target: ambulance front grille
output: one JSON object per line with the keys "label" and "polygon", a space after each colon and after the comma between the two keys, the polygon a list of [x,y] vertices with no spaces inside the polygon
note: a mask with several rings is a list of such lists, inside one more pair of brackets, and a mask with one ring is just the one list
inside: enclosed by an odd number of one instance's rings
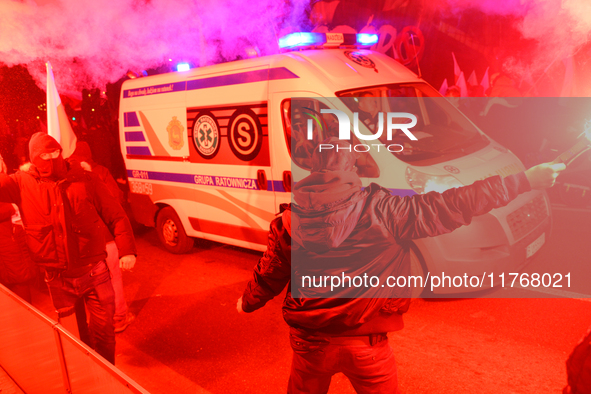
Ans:
{"label": "ambulance front grille", "polygon": [[541,194],[536,197],[518,209],[507,216],[507,222],[511,230],[513,236],[516,241],[519,240],[528,234],[538,226],[542,221],[548,217],[548,212],[544,196]]}

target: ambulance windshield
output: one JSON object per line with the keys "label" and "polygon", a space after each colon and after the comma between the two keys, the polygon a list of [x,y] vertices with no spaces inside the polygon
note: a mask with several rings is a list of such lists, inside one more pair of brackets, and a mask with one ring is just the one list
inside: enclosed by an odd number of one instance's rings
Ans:
{"label": "ambulance windshield", "polygon": [[[375,86],[339,92],[336,94],[351,111],[358,114],[358,127],[362,134],[376,133],[380,128],[380,113],[383,113],[382,133],[379,139],[380,143],[387,145],[398,144],[400,148],[391,150],[394,155],[402,161],[416,165],[431,165],[466,155],[477,151],[489,144],[489,140],[477,130],[475,126],[463,115],[449,99],[441,96],[435,89],[424,83],[406,83]],[[399,128],[390,133],[392,139],[388,139],[388,112],[413,114],[417,120],[416,125],[407,130],[418,140],[412,140]],[[391,124],[411,123],[411,119],[402,116],[389,119]]]}

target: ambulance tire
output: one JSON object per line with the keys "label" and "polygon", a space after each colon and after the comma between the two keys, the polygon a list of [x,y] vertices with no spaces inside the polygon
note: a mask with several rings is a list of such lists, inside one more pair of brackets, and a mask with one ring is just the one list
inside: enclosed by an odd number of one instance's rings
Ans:
{"label": "ambulance tire", "polygon": [[167,251],[176,254],[183,254],[188,252],[193,248],[194,242],[193,238],[189,237],[186,233],[180,219],[172,207],[165,207],[158,213],[156,227],[160,241]]}
{"label": "ambulance tire", "polygon": [[[410,247],[410,276],[419,276],[423,278],[423,282],[426,278],[426,272],[425,265],[423,261],[422,256],[416,247],[417,246]],[[427,285],[425,283],[423,288],[417,287],[412,289],[411,298],[419,298],[426,291]]]}

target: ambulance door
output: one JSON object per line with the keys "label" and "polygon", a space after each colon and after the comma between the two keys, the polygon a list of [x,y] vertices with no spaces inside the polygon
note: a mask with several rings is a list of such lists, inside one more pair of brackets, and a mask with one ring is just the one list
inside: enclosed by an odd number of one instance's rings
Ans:
{"label": "ambulance door", "polygon": [[[184,162],[189,154],[187,132],[184,83],[173,79],[170,84],[163,85],[146,78],[142,85],[123,85],[120,118],[120,140],[128,177],[130,192],[129,198],[135,219],[142,224],[153,226],[158,204],[171,205],[182,219],[184,217],[182,200],[170,186],[177,186],[177,177],[173,175],[183,172]],[[162,86],[172,87],[170,91],[161,92]]]}
{"label": "ambulance door", "polygon": [[280,92],[270,94],[269,106],[270,138],[272,149],[272,162],[273,184],[275,192],[277,206],[283,203],[290,203],[292,187],[295,175],[299,179],[304,177],[310,172],[305,169],[297,167],[294,175],[293,171],[291,157],[291,103],[292,97],[301,97],[318,96],[314,93],[308,92]]}
{"label": "ambulance door", "polygon": [[[307,102],[310,106],[319,105],[309,98],[321,97],[317,93],[306,91],[273,92],[270,96],[269,117],[272,130],[271,136],[273,165],[273,176],[277,205],[291,202],[291,188],[294,183],[310,174],[307,163],[310,159],[313,148],[319,141],[319,133],[314,133],[313,141],[306,141],[305,130],[302,124],[292,124],[292,102],[295,103],[297,115],[295,117],[299,118],[300,107],[305,106]],[[294,160],[292,148],[297,150],[299,154]]]}
{"label": "ambulance door", "polygon": [[253,249],[264,250],[267,243],[269,224],[277,212],[271,172],[270,144],[268,120],[268,66],[233,70],[222,74],[209,74],[188,82],[187,103],[187,122],[189,137],[189,159],[194,185],[194,193],[192,215],[189,219],[191,235]]}

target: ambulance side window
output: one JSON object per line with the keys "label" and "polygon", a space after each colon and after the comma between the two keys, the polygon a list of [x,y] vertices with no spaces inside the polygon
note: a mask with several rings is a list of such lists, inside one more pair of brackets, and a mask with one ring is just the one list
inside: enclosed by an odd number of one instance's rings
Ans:
{"label": "ambulance side window", "polygon": [[[317,100],[309,99],[298,99],[292,104],[292,99],[285,99],[281,105],[282,117],[287,147],[293,161],[296,165],[305,169],[310,170],[312,166],[312,156],[315,149],[320,142],[330,137],[338,137],[339,126],[336,117],[331,114],[321,114],[319,110],[330,108]],[[379,168],[375,161],[369,153],[360,153],[356,163],[357,172],[360,177],[378,178],[380,173]],[[316,120],[312,123],[313,129],[313,140],[307,140],[307,119],[311,118],[310,114],[314,115]],[[360,144],[359,140],[356,137],[352,136],[351,144],[354,146]]]}
{"label": "ambulance side window", "polygon": [[313,125],[313,140],[307,140],[307,128],[306,117],[303,112],[310,111],[306,108],[313,108],[317,101],[308,99],[299,99],[294,104],[292,109],[292,99],[286,99],[281,103],[282,118],[287,147],[293,162],[300,167],[310,171],[312,164],[312,156],[314,149],[320,142],[319,130],[316,124]]}

